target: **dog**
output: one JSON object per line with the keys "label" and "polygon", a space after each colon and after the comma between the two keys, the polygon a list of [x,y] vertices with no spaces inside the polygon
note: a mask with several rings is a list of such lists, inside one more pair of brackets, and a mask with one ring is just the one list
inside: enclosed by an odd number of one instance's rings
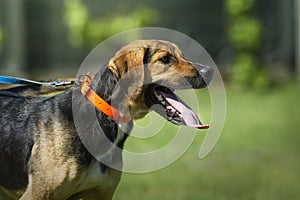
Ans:
{"label": "dog", "polygon": [[[118,126],[119,121],[126,125],[126,133],[131,131],[133,124],[133,120],[142,118],[153,109],[169,121],[178,125],[184,125],[196,128],[206,128],[195,115],[193,111],[172,92],[177,89],[203,88],[207,87],[213,76],[213,69],[209,67],[187,61],[178,47],[174,44],[167,41],[155,40],[136,40],[122,47],[111,59],[103,71],[96,73],[93,78],[86,75],[77,79],[72,87],[59,94],[49,97],[25,95],[28,88],[1,90],[0,93],[0,200],[63,200],[86,199],[91,200],[112,199],[115,190],[121,178],[121,171],[110,166],[119,166],[122,170],[122,153],[114,149],[118,148],[122,149],[128,135]],[[92,111],[97,120],[89,121],[87,127],[101,127],[102,135],[112,143],[99,151],[105,162],[99,161],[87,148],[79,134],[80,128],[76,127],[74,116],[74,109],[81,115],[89,115]],[[119,82],[125,80],[126,89],[115,89]],[[127,76],[134,70],[138,71],[137,75]],[[104,107],[96,107],[99,102],[105,104]],[[88,130],[86,136],[93,135]],[[132,91],[124,95],[124,91]],[[96,144],[101,146],[101,141]]]}

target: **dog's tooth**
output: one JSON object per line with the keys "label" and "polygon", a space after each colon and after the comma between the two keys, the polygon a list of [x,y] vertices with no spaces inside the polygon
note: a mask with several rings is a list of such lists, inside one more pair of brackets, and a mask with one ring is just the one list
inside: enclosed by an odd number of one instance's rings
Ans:
{"label": "dog's tooth", "polygon": [[166,112],[169,117],[172,117],[177,114],[177,111],[171,106],[167,106],[166,108]]}
{"label": "dog's tooth", "polygon": [[181,118],[183,118],[181,113],[177,112],[176,114]]}

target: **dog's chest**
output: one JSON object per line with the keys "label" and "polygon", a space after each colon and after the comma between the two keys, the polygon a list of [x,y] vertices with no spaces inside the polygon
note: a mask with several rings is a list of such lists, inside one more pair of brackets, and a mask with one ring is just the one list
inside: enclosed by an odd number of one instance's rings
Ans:
{"label": "dog's chest", "polygon": [[82,173],[80,180],[77,187],[76,191],[82,191],[97,187],[110,188],[115,188],[116,186],[119,182],[121,176],[121,172],[118,171],[113,169],[109,168],[103,171],[103,170],[100,163],[95,159],[91,161],[91,162],[87,169]]}

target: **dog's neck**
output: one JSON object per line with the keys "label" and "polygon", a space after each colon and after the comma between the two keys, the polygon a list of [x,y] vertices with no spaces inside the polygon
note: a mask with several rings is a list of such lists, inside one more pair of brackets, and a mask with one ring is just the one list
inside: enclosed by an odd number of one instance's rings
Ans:
{"label": "dog's neck", "polygon": [[113,74],[107,67],[102,73],[99,72],[94,76],[91,87],[98,95],[108,103],[110,104],[112,99],[112,95],[117,84],[117,79]]}
{"label": "dog's neck", "polygon": [[[74,124],[74,130],[78,136],[78,141],[82,143],[85,147],[93,156],[98,158],[105,163],[118,163],[116,165],[122,165],[122,160],[120,151],[123,147],[126,139],[133,126],[132,121],[125,124],[120,124],[102,112],[96,109],[94,105],[81,93],[81,88],[82,84],[77,81],[73,87],[62,94],[54,97],[56,102],[60,102],[60,103],[64,117],[70,119],[70,123]],[[110,70],[106,69],[103,73],[96,74],[92,83],[92,89],[103,99],[108,103],[111,103],[112,99],[112,94],[114,93],[114,89],[118,81]],[[102,160],[108,160],[107,162]]]}
{"label": "dog's neck", "polygon": [[[68,106],[70,111],[68,115],[74,115],[72,116],[67,116],[71,119],[76,123],[81,120],[84,127],[81,128],[80,132],[85,132],[89,135],[98,134],[100,133],[93,133],[96,129],[92,127],[100,126],[102,131],[111,142],[122,148],[127,136],[131,130],[133,125],[132,121],[126,124],[120,124],[122,125],[121,129],[116,121],[94,107],[94,106],[81,92],[81,83],[77,82],[72,89],[62,94],[60,101],[65,101],[64,105],[68,102],[72,102],[73,106]],[[112,94],[116,92],[115,88],[118,82],[117,78],[113,74],[107,67],[102,73],[98,73],[94,76],[91,87],[100,97],[108,103],[111,104],[112,100]],[[80,117],[76,120],[74,114]],[[75,124],[77,130],[78,128],[76,124]]]}

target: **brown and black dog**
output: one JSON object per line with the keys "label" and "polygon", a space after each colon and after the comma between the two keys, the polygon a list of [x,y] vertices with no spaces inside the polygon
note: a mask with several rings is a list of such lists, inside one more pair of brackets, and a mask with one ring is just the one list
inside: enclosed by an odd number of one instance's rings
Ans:
{"label": "brown and black dog", "polygon": [[[115,148],[123,148],[127,135],[119,130],[118,121],[113,117],[107,115],[103,110],[95,109],[95,102],[87,97],[87,93],[93,92],[108,104],[112,104],[114,95],[121,97],[118,105],[114,105],[120,113],[131,119],[138,119],[144,117],[150,110],[154,110],[173,123],[197,128],[201,128],[201,123],[189,107],[180,100],[172,91],[176,89],[203,88],[207,86],[213,77],[213,69],[185,60],[179,48],[172,43],[166,41],[152,40],[138,40],[130,43],[117,52],[103,72],[95,74],[92,81],[88,82],[88,90],[82,90],[86,82],[79,80],[70,88],[60,94],[50,97],[24,96],[22,90],[0,90],[0,200],[18,199],[25,200],[32,200],[101,199],[111,199],[120,180],[121,171],[111,168],[109,162],[122,166],[122,154],[118,151],[114,151]],[[95,158],[83,143],[74,121],[74,106],[78,115],[92,112],[96,113],[96,121],[89,122],[89,126],[100,126],[102,131],[101,135],[108,138],[112,145],[102,149],[102,154],[108,157],[104,163]],[[128,84],[127,92],[133,83],[135,88],[125,99],[115,88],[119,81],[129,73],[140,67],[141,76],[131,76],[139,81],[132,80]],[[130,131],[133,123],[129,119],[126,130]],[[94,128],[91,132],[87,131],[85,137],[99,133],[93,133]],[[96,144],[101,146],[101,141]]]}

